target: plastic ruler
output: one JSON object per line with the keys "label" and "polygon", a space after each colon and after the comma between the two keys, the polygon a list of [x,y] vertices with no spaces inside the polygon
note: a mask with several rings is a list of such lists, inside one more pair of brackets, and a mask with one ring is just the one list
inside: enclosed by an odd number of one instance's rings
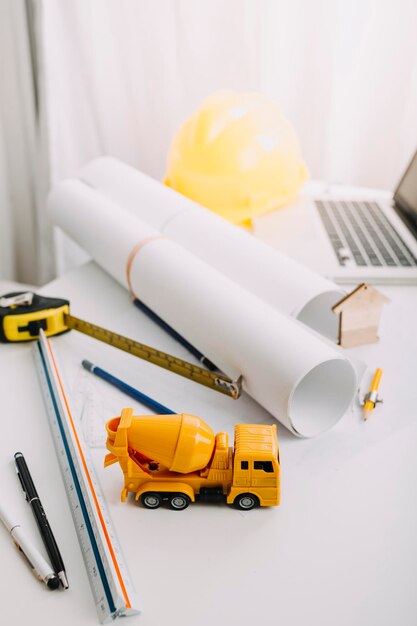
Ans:
{"label": "plastic ruler", "polygon": [[107,623],[119,616],[125,616],[140,613],[140,607],[110,516],[88,449],[84,442],[75,416],[71,411],[51,342],[41,330],[39,341],[35,344],[35,358],[56,450],[73,518],[94,598],[100,622]]}

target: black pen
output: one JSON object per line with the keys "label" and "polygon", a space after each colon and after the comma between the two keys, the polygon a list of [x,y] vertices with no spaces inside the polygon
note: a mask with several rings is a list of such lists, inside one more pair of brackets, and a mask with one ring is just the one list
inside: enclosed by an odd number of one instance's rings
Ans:
{"label": "black pen", "polygon": [[211,371],[218,371],[218,367],[214,364],[174,329],[170,326],[140,300],[136,298],[133,301],[134,305],[144,313],[148,317],[152,320],[161,328],[167,332],[171,337],[177,341],[193,355],[204,366]]}
{"label": "black pen", "polygon": [[62,586],[67,589],[69,585],[67,580],[63,561],[53,534],[37,492],[32,478],[25,460],[21,452],[17,452],[14,456],[16,466],[16,470],[27,501],[30,505],[35,518],[44,544],[50,559],[52,566],[60,581]]}

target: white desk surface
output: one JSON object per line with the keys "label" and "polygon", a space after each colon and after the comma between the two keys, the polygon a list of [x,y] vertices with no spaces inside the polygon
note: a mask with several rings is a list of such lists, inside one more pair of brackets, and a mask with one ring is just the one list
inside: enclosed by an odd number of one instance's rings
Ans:
{"label": "white desk surface", "polygon": [[[417,435],[416,330],[417,288],[383,288],[392,301],[384,310],[380,344],[355,349],[370,365],[363,384],[365,389],[376,366],[385,370],[381,387],[385,401],[366,423],[361,420],[359,407],[355,405],[332,431],[314,440],[298,440],[279,427],[282,468],[282,506],[242,513],[223,505],[194,504],[181,513],[161,508],[154,512],[118,500],[123,478],[118,465],[103,470],[104,449],[93,449],[98,472],[135,585],[143,603],[143,613],[125,623],[146,626],[272,625],[295,626],[415,626],[417,618],[416,572],[417,568]],[[34,579],[19,558],[5,529],[0,527],[1,566],[0,570],[1,624],[24,626],[89,626],[98,623],[90,589],[53,447],[29,345],[0,346],[1,433],[0,476],[1,498],[13,505],[42,549],[29,508],[22,498],[13,465],[13,453],[20,449],[26,456],[62,552],[70,583],[69,591],[51,592]],[[166,335],[141,318],[140,328],[126,292],[91,263],[49,284],[43,293],[70,298],[74,314],[148,341],[185,356]],[[120,364],[128,381],[181,412],[198,412],[216,429],[232,429],[233,422],[246,419],[273,421],[262,409],[245,397],[238,403],[168,374],[166,388],[158,382],[161,371],[126,354]],[[58,351],[74,350],[74,359],[90,358],[117,374],[112,362],[115,351],[75,332],[53,340]],[[131,400],[115,395],[115,404],[130,406]]]}

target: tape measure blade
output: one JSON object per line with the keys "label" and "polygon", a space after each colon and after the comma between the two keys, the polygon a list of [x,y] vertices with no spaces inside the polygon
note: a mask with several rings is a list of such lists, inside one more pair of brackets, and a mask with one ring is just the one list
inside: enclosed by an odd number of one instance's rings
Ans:
{"label": "tape measure blade", "polygon": [[174,356],[108,330],[70,315],[66,313],[65,322],[69,328],[80,332],[158,366],[173,372],[188,379],[236,399],[241,395],[241,382],[233,381],[226,375],[205,369]]}
{"label": "tape measure blade", "polygon": [[100,621],[105,623],[119,616],[139,613],[139,603],[129,576],[105,500],[102,494],[100,485],[86,447],[83,443],[80,434],[80,429],[75,429],[75,416],[71,414],[69,404],[56,368],[50,346],[43,336],[37,345],[36,356],[38,371],[40,375],[43,393],[47,405],[50,424],[59,461],[78,537]]}

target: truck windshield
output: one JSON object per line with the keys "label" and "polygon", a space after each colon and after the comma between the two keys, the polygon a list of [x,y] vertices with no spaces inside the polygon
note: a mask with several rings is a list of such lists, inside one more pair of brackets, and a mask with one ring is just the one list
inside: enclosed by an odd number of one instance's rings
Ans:
{"label": "truck windshield", "polygon": [[265,472],[272,473],[273,471],[273,466],[272,461],[254,461],[254,466],[253,466],[255,470],[262,470]]}

